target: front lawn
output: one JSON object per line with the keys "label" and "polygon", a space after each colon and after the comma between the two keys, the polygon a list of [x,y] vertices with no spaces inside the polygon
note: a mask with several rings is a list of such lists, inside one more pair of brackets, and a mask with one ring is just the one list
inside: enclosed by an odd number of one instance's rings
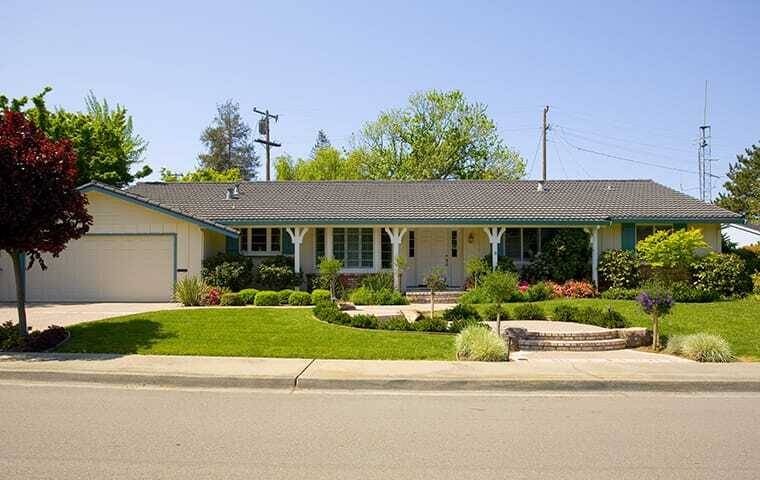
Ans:
{"label": "front lawn", "polygon": [[454,335],[370,330],[364,330],[323,323],[314,318],[310,309],[260,308],[241,307],[233,309],[185,309],[137,314],[70,326],[71,338],[59,351],[63,352],[180,355],[323,358],[340,359],[419,359],[454,360]]}
{"label": "front lawn", "polygon": [[[736,355],[746,360],[760,361],[760,300],[756,297],[749,297],[744,299],[709,303],[677,303],[670,314],[661,320],[662,335],[685,334],[703,332],[721,335],[729,342]],[[634,326],[651,327],[651,320],[642,312],[636,301],[593,299],[559,299],[536,302],[543,307],[547,314],[551,315],[554,307],[559,304],[572,304],[580,307],[591,306],[602,308],[611,307],[619,312]],[[512,311],[517,304],[510,303],[507,307]],[[482,312],[486,305],[478,305],[477,308]]]}

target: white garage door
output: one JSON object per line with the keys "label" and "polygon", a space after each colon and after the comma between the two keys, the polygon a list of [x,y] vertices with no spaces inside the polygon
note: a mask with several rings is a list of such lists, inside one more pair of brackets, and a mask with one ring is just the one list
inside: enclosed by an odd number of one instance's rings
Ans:
{"label": "white garage door", "polygon": [[[81,239],[71,242],[58,258],[46,259],[47,270],[42,271],[37,264],[27,274],[27,301],[168,301],[171,296],[174,278],[174,237],[170,235],[87,235]],[[0,299],[8,301],[16,300],[12,266],[7,254],[0,260],[2,283],[0,287]]]}

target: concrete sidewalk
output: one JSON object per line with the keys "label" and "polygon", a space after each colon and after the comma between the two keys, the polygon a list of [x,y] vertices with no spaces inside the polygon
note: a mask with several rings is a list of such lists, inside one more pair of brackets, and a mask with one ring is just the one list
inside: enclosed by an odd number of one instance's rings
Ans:
{"label": "concrete sidewalk", "polygon": [[595,357],[589,354],[520,359],[506,363],[457,362],[441,361],[379,361],[171,356],[60,354],[11,354],[0,356],[0,380],[87,382],[111,384],[222,388],[245,388],[375,390],[492,391],[679,391],[760,392],[760,363],[700,364],[672,357],[628,351],[616,357]]}

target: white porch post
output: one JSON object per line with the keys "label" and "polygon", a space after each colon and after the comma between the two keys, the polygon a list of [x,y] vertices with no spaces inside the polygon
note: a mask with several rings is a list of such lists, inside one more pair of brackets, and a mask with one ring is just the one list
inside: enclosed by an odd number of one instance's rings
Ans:
{"label": "white porch post", "polygon": [[505,231],[505,227],[497,227],[483,227],[483,229],[486,233],[489,239],[491,245],[492,257],[492,269],[496,270],[498,263],[498,246]]}
{"label": "white porch post", "polygon": [[594,285],[598,287],[598,271],[599,249],[599,243],[598,238],[599,226],[594,226],[591,231],[591,236],[592,258],[591,257],[592,265],[592,280]]}
{"label": "white porch post", "polygon": [[324,230],[325,234],[324,235],[325,246],[324,250],[324,254],[326,258],[333,258],[333,227],[325,227]]}
{"label": "white porch post", "polygon": [[286,228],[287,233],[289,234],[292,241],[294,245],[294,269],[295,273],[300,273],[300,254],[301,246],[303,239],[305,235],[308,230],[308,227],[294,227],[292,228]]}
{"label": "white porch post", "polygon": [[387,233],[390,239],[392,247],[392,259],[393,277],[394,289],[400,291],[400,283],[397,260],[400,251],[400,247],[404,236],[407,232],[407,228],[392,227],[384,227],[385,232]]}

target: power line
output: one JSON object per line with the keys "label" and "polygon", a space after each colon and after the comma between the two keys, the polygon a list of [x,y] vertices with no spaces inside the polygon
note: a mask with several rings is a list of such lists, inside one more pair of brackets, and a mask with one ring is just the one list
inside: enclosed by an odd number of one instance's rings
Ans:
{"label": "power line", "polygon": [[566,179],[570,178],[566,170],[557,146],[556,141],[550,139],[550,143],[554,146],[561,169]]}
{"label": "power line", "polygon": [[[618,137],[615,137],[601,134],[594,131],[569,127],[563,125],[562,127],[570,132],[579,132],[592,135],[597,137],[629,144],[637,145],[659,149],[665,149],[685,153],[692,153],[694,150],[686,150],[688,149],[662,145],[635,141]],[[582,136],[577,133],[573,135]]]}
{"label": "power line", "polygon": [[528,173],[529,177],[532,173],[533,167],[535,164],[540,146],[541,146],[542,139],[544,134],[543,129],[539,128],[539,134],[534,155],[530,163]]}
{"label": "power line", "polygon": [[275,122],[277,122],[279,116],[275,114],[270,114],[269,110],[262,111],[254,107],[253,111],[263,116],[259,121],[258,128],[259,133],[265,136],[265,138],[254,140],[258,143],[264,144],[266,149],[266,182],[271,180],[270,168],[271,164],[271,152],[270,154],[271,147],[280,147],[281,143],[274,142],[270,140],[270,118],[274,118]]}
{"label": "power line", "polygon": [[[591,174],[587,171],[580,160],[576,160],[572,154],[570,149],[568,149],[568,154],[573,162],[573,163],[577,164],[584,173],[588,179],[592,178]],[[573,147],[568,143],[565,137],[564,132],[560,126],[560,139],[566,145],[571,148]]]}

